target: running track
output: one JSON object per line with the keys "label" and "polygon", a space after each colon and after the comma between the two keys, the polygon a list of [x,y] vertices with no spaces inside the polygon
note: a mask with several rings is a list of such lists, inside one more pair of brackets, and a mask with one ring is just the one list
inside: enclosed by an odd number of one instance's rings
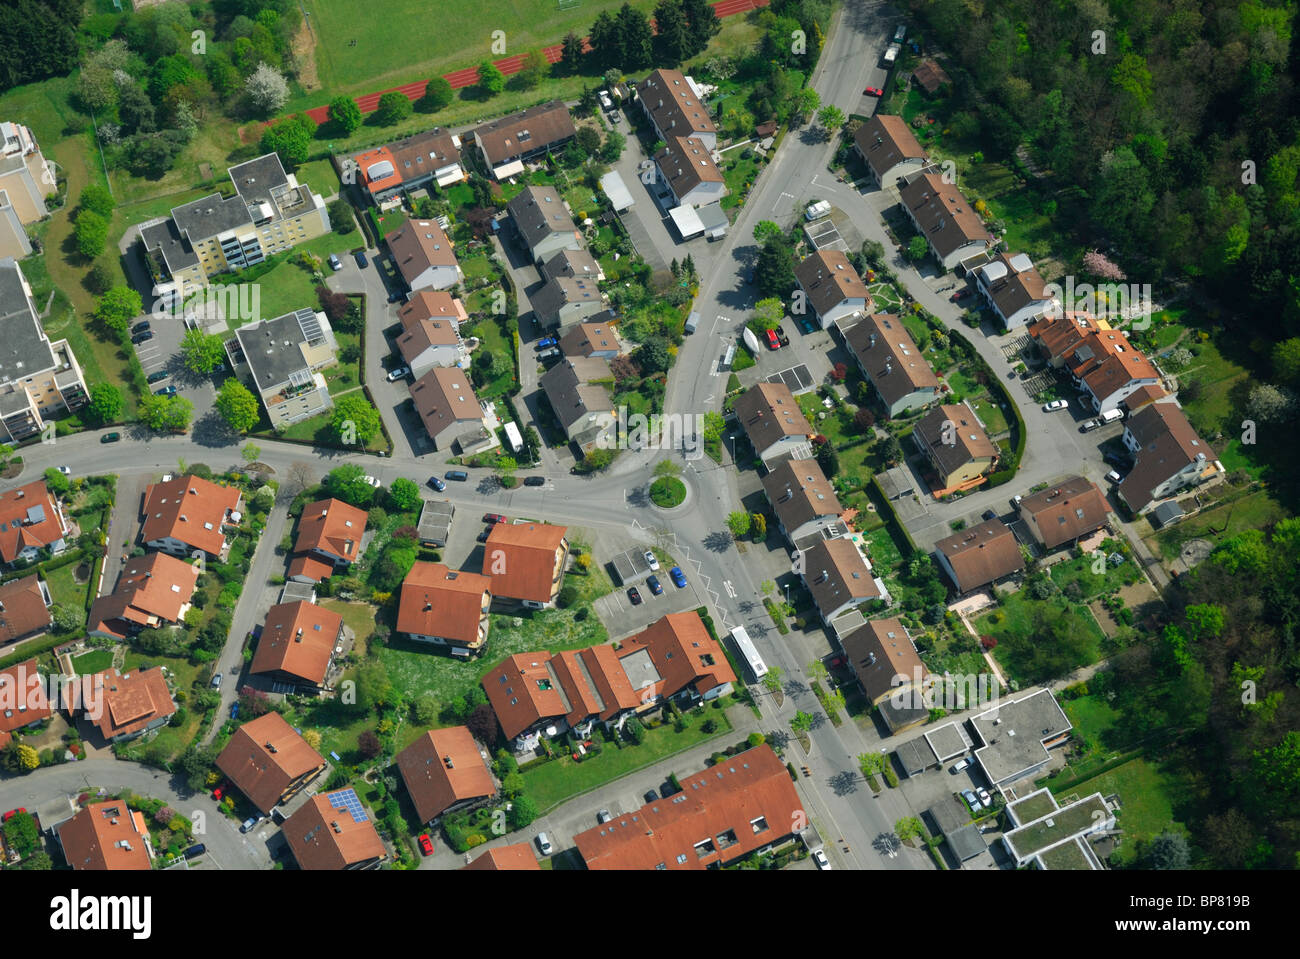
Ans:
{"label": "running track", "polygon": [[[768,0],[720,0],[712,5],[719,18],[745,13],[768,5]],[[477,83],[477,66],[462,69],[443,75],[454,90],[468,87]],[[506,77],[518,73],[522,68],[525,55],[519,54],[495,61],[495,65]],[[374,112],[382,95],[394,90],[386,90],[359,96],[354,99],[363,114]],[[414,102],[423,97],[427,81],[418,81],[393,89]],[[304,111],[319,125],[328,121],[328,105]],[[560,45],[553,45],[542,50],[549,63],[554,64],[560,61],[562,49]],[[583,38],[584,51],[590,51],[588,40]]]}

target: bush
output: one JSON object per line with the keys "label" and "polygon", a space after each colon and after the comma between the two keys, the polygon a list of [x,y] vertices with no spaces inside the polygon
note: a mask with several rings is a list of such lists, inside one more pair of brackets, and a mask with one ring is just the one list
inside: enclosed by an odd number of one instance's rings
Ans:
{"label": "bush", "polygon": [[560,591],[557,597],[557,606],[562,609],[568,609],[578,602],[579,598],[579,593],[577,587],[567,582]]}

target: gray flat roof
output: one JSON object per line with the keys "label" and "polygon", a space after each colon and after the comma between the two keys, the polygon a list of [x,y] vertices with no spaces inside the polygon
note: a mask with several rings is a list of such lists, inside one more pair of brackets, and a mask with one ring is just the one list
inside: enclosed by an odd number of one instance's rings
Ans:
{"label": "gray flat roof", "polygon": [[706,231],[727,227],[729,223],[727,216],[718,203],[697,207],[697,214]]}
{"label": "gray flat roof", "polygon": [[925,811],[937,830],[945,835],[971,823],[971,817],[968,808],[955,796],[950,795],[945,797]]}
{"label": "gray flat roof", "polygon": [[229,168],[228,173],[238,192],[248,202],[271,199],[272,192],[288,186],[288,178],[276,153],[272,152]]}
{"label": "gray flat roof", "polygon": [[908,776],[913,776],[923,771],[937,762],[937,758],[929,744],[923,736],[901,744],[895,750],[899,761]]}
{"label": "gray flat roof", "polygon": [[633,688],[639,690],[657,684],[662,678],[652,661],[648,649],[642,648],[626,656],[620,658],[620,662]]}
{"label": "gray flat roof", "polygon": [[209,238],[243,226],[251,225],[253,220],[245,201],[239,195],[227,199],[218,192],[173,209],[172,216],[179,231],[187,235],[191,242]]}
{"label": "gray flat roof", "polygon": [[801,364],[767,377],[767,382],[775,384],[784,384],[792,393],[797,395],[813,388],[815,384],[810,372],[806,365]]}
{"label": "gray flat roof", "polygon": [[259,389],[266,390],[290,381],[291,374],[306,369],[300,347],[304,342],[318,342],[328,328],[314,310],[303,309],[276,318],[241,326],[235,332]]}
{"label": "gray flat roof", "polygon": [[425,500],[418,522],[417,531],[421,541],[444,546],[450,533],[450,529],[455,507],[448,501],[437,501]]}
{"label": "gray flat roof", "polygon": [[0,261],[0,345],[0,383],[19,380],[36,373],[55,368],[55,359],[49,341],[45,336],[26,292],[20,267],[11,256]]}
{"label": "gray flat roof", "polygon": [[963,862],[972,859],[986,851],[987,846],[979,829],[973,822],[944,835],[950,847],[959,860]]}
{"label": "gray flat roof", "polygon": [[949,722],[926,733],[924,737],[939,761],[944,762],[966,752],[972,746],[969,738],[956,722]]}
{"label": "gray flat roof", "polygon": [[923,706],[902,706],[896,705],[892,697],[880,703],[877,707],[888,728],[892,731],[914,722],[920,718],[928,717],[930,711]]}
{"label": "gray flat roof", "polygon": [[634,547],[615,555],[610,561],[620,581],[620,584],[625,585],[642,580],[648,576],[651,571],[649,566],[644,557],[644,549]]}
{"label": "gray flat roof", "polygon": [[984,745],[975,751],[975,756],[991,782],[995,785],[1013,781],[1047,761],[1048,751],[1044,742],[1068,732],[1073,727],[1049,690],[1041,690],[1018,700],[1004,702],[970,719],[970,723]]}
{"label": "gray flat roof", "polygon": [[199,260],[193,250],[178,231],[174,221],[169,218],[149,226],[142,228],[140,233],[146,249],[160,251],[168,269],[173,274],[178,271],[197,264]]}
{"label": "gray flat roof", "polygon": [[287,581],[284,586],[279,600],[281,604],[300,600],[314,603],[316,597],[314,584],[294,581]]}

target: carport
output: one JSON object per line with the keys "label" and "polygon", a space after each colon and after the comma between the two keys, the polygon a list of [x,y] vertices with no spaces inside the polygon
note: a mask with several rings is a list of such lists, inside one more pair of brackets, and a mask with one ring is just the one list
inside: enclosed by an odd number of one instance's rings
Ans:
{"label": "carport", "polygon": [[847,247],[839,231],[830,218],[828,217],[805,225],[805,233],[814,250],[832,249],[847,253]]}
{"label": "carport", "polygon": [[784,384],[795,396],[813,389],[815,385],[812,377],[806,365],[801,364],[767,377],[767,382],[774,384]]}
{"label": "carport", "polygon": [[626,586],[644,581],[650,575],[651,570],[644,556],[645,549],[632,548],[618,554],[611,559],[610,565],[620,584]]}
{"label": "carport", "polygon": [[609,199],[612,207],[616,212],[622,212],[631,208],[634,204],[633,196],[621,177],[617,172],[610,172],[601,178],[600,183],[602,189]]}
{"label": "carport", "polygon": [[687,205],[677,207],[668,212],[682,240],[686,241],[702,235],[705,231],[705,226],[695,208]]}

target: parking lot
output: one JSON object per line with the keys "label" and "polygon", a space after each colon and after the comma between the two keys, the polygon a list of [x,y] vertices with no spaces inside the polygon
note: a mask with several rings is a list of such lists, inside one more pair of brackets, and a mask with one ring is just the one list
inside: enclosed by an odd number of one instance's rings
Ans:
{"label": "parking lot", "polygon": [[705,596],[697,590],[692,571],[687,565],[682,567],[687,579],[686,588],[679,588],[673,585],[666,566],[653,574],[660,580],[663,592],[656,597],[644,581],[634,585],[643,601],[635,606],[629,598],[627,588],[621,588],[595,601],[594,608],[612,637],[623,636],[643,629],[664,615],[692,610],[706,604]]}

